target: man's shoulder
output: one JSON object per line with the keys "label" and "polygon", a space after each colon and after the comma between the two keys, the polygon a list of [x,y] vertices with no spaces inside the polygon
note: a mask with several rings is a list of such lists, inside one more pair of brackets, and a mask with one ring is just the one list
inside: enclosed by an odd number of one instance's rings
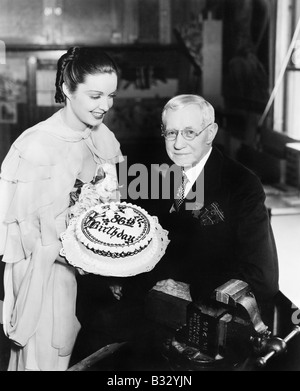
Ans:
{"label": "man's shoulder", "polygon": [[246,166],[237,160],[229,156],[225,153],[218,149],[214,149],[214,158],[219,160],[219,171],[221,188],[225,188],[230,189],[231,193],[244,194],[244,193],[251,194],[259,194],[263,195],[264,192],[262,183],[259,177],[256,173]]}
{"label": "man's shoulder", "polygon": [[222,168],[223,174],[236,180],[238,180],[247,181],[247,180],[255,182],[260,181],[260,179],[256,173],[248,167],[246,166],[242,163],[226,154],[226,153],[222,152],[218,149],[216,149],[217,153],[221,156],[222,162]]}

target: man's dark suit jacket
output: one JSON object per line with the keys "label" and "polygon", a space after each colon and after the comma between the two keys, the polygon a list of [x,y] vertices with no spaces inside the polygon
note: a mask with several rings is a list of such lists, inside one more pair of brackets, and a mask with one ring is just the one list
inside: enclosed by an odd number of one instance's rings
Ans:
{"label": "man's dark suit jacket", "polygon": [[169,213],[173,200],[161,201],[163,210],[159,215],[159,219],[162,226],[169,231],[170,243],[163,258],[151,273],[152,277],[157,281],[162,279],[171,278],[191,284],[191,294],[193,299],[209,297],[214,289],[233,278],[244,280],[249,284],[258,302],[268,302],[278,291],[278,264],[277,253],[268,213],[265,203],[265,194],[259,178],[251,171],[239,163],[223,155],[217,148],[214,147],[204,169],[204,204],[201,209],[191,210],[186,210],[184,203],[178,212]]}

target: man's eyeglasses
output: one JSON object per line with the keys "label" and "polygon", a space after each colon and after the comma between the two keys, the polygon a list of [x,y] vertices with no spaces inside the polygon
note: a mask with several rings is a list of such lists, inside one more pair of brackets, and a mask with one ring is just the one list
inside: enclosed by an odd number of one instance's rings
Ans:
{"label": "man's eyeglasses", "polygon": [[181,133],[184,139],[190,141],[192,141],[211,125],[213,123],[209,123],[205,128],[198,132],[193,129],[188,128],[181,130],[171,129],[173,130],[165,130],[165,129],[164,125],[161,125],[161,129],[162,131],[161,135],[168,141],[173,141],[177,139],[178,133]]}

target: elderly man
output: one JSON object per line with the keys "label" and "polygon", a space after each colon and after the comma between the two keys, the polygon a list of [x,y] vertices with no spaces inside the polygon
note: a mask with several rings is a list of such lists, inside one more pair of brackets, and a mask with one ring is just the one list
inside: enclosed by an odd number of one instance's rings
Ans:
{"label": "elderly man", "polygon": [[171,99],[165,106],[162,113],[162,133],[164,137],[167,154],[174,163],[182,168],[184,187],[170,200],[161,201],[165,211],[160,216],[161,225],[168,230],[171,241],[164,257],[152,272],[152,277],[157,281],[167,279],[189,283],[192,300],[209,297],[214,289],[231,279],[243,280],[249,284],[258,302],[262,305],[270,303],[278,290],[278,262],[276,248],[267,210],[265,206],[265,194],[259,178],[246,167],[224,155],[212,144],[218,130],[212,105],[200,96],[194,95],[180,95]]}

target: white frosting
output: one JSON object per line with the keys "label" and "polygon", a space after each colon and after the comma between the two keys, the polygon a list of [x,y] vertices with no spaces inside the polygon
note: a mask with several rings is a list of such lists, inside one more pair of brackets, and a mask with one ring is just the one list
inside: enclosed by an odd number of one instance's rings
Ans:
{"label": "white frosting", "polygon": [[75,231],[78,223],[76,218],[72,219],[66,231],[61,234],[61,238],[63,247],[60,254],[65,257],[70,264],[74,266],[82,269],[86,272],[106,276],[125,277],[132,276],[152,270],[164,254],[169,243],[168,232],[162,228],[158,222],[157,217],[152,217],[155,225],[153,238],[150,244],[142,251],[137,254],[126,257],[112,258],[99,255],[89,250],[77,239]]}
{"label": "white frosting", "polygon": [[132,256],[143,250],[149,245],[153,238],[155,230],[155,220],[145,210],[135,205],[123,202],[112,202],[108,203],[99,204],[90,208],[78,218],[76,226],[76,236],[81,243],[86,247],[99,255],[109,258],[123,258],[128,256]]}

